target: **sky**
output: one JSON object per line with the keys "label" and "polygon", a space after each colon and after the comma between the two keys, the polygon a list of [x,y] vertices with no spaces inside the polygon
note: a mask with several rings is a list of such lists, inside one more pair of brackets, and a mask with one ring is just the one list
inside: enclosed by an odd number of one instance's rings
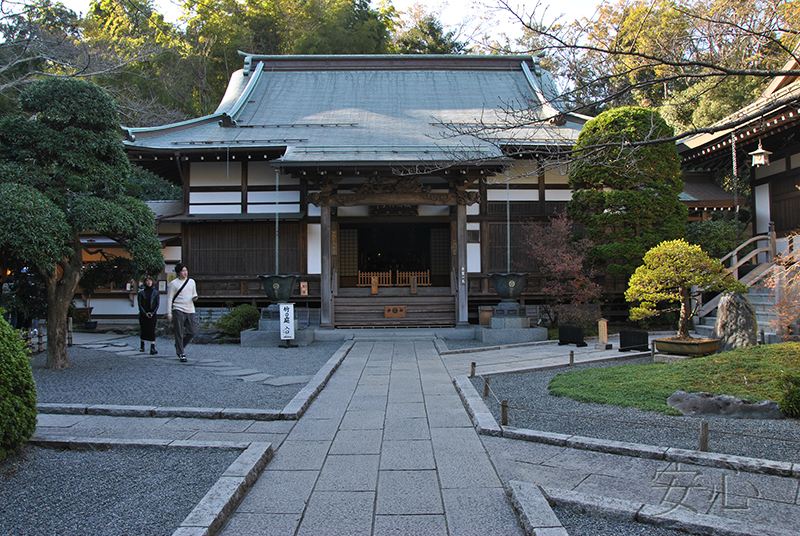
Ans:
{"label": "sky", "polygon": [[[390,0],[398,11],[405,11],[415,4],[421,4],[426,11],[438,15],[447,30],[456,30],[459,35],[468,35],[471,28],[480,23],[483,29],[494,36],[504,33],[510,36],[516,36],[519,31],[518,26],[509,19],[508,15],[497,11],[488,10],[486,6],[496,5],[493,0]],[[572,0],[565,2],[554,2],[550,3],[546,0],[541,0],[542,7],[547,7],[546,18],[550,20],[557,17],[566,22],[583,17],[591,17],[601,0]],[[158,11],[164,15],[166,19],[174,22],[180,14],[181,0],[156,0]],[[86,13],[92,0],[60,0],[68,7],[77,12]],[[511,0],[509,4],[516,6],[526,4]],[[530,0],[530,6],[536,5],[536,0]],[[373,6],[377,5],[378,0],[372,0]]]}

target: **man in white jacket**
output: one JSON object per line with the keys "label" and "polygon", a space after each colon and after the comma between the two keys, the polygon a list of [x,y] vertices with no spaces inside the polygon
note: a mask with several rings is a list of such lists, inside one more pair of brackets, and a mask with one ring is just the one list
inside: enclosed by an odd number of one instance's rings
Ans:
{"label": "man in white jacket", "polygon": [[198,297],[195,280],[188,278],[188,270],[185,264],[179,262],[174,269],[178,277],[169,284],[167,294],[167,320],[173,324],[176,351],[181,362],[186,362],[185,348],[195,335],[196,331],[195,311],[194,302]]}

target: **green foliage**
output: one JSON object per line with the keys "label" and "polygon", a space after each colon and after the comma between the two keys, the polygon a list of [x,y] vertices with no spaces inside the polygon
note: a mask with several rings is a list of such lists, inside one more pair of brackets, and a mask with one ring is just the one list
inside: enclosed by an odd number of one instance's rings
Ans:
{"label": "green foliage", "polygon": [[178,186],[147,170],[135,165],[131,165],[130,183],[128,195],[144,201],[161,200],[180,200],[182,195],[182,189]]}
{"label": "green foliage", "polygon": [[684,233],[687,214],[686,206],[677,197],[684,190],[678,155],[673,143],[645,144],[650,140],[672,135],[672,131],[658,114],[643,108],[627,107],[607,111],[586,123],[575,146],[575,162],[571,170],[569,183],[573,191],[573,197],[569,204],[569,214],[575,221],[585,225],[588,236],[595,244],[590,256],[596,267],[613,276],[628,276],[639,266],[646,251],[662,241],[682,237]]}
{"label": "green foliage", "polygon": [[[550,394],[572,398],[584,402],[604,403],[678,415],[677,411],[666,405],[667,398],[678,389],[687,392],[709,392],[715,395],[727,395],[750,400],[756,402],[769,399],[778,402],[785,412],[784,401],[788,387],[783,378],[800,379],[800,343],[784,343],[779,344],[749,347],[672,364],[658,363],[587,369],[560,374],[552,379],[549,386]],[[793,382],[792,404],[800,410],[800,383]]]}
{"label": "green foliage", "polygon": [[[664,242],[649,250],[644,257],[644,264],[638,268],[630,279],[628,289],[625,294],[626,301],[639,303],[630,310],[630,319],[637,320],[658,315],[665,311],[681,310],[681,316],[679,322],[678,337],[688,338],[691,318],[694,312],[690,308],[689,299],[704,292],[715,291],[720,292],[727,291],[741,293],[747,292],[745,287],[733,278],[720,261],[713,259],[698,246],[689,244],[683,239]],[[659,308],[659,304],[668,306]]]}
{"label": "green foliage", "polygon": [[243,304],[236,307],[230,312],[222,316],[217,322],[217,328],[227,337],[236,338],[240,338],[240,332],[249,329],[257,328],[261,315],[258,309],[248,304]]}
{"label": "green foliage", "polygon": [[34,434],[36,423],[36,390],[27,349],[17,333],[3,318],[5,311],[0,308],[0,460],[18,448]]}
{"label": "green foliage", "polygon": [[744,231],[747,224],[734,220],[715,219],[711,220],[692,222],[687,223],[686,242],[698,245],[713,258],[722,258],[741,244],[744,240]]}
{"label": "green foliage", "polygon": [[783,372],[784,390],[779,401],[780,409],[790,417],[795,418],[800,417],[800,372]]}
{"label": "green foliage", "polygon": [[461,42],[456,39],[456,35],[454,31],[445,32],[441,22],[433,15],[428,14],[417,21],[416,25],[399,35],[396,40],[396,46],[398,54],[460,54],[469,53],[466,42]]}

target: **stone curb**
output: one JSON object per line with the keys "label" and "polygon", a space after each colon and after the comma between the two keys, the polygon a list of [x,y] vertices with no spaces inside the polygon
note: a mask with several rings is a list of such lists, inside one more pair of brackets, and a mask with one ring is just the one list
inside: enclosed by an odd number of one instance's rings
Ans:
{"label": "stone curb", "polygon": [[756,524],[712,515],[695,513],[687,510],[616,499],[612,499],[571,491],[538,486],[549,504],[569,508],[583,514],[598,515],[613,519],[645,523],[669,529],[679,530],[695,534],[712,534],[716,536],[793,536],[796,532],[777,529]]}
{"label": "stone curb", "polygon": [[28,443],[50,448],[66,447],[71,450],[90,450],[105,449],[121,446],[199,448],[216,448],[243,451],[226,470],[175,531],[172,536],[209,536],[215,534],[220,530],[246,493],[255,482],[274,455],[272,444],[264,442],[218,442],[214,441],[117,439],[105,438],[81,438],[46,436],[34,436]]}
{"label": "stone curb", "polygon": [[172,536],[204,536],[216,534],[224,524],[274,455],[271,443],[254,442],[237,458],[186,518]]}
{"label": "stone curb", "polygon": [[628,456],[687,463],[696,465],[737,470],[742,472],[764,474],[785,477],[797,477],[800,473],[800,463],[793,463],[674,448],[663,447],[570,435],[560,434],[509,427],[503,427],[498,424],[468,378],[466,376],[453,379],[456,388],[479,434],[502,437],[580,449]]}
{"label": "stone curb", "polygon": [[483,400],[478,394],[468,377],[455,377],[452,381],[472,421],[475,428],[479,434],[494,436],[502,436],[502,429],[497,423]]}
{"label": "stone curb", "polygon": [[344,343],[306,385],[303,389],[301,389],[279,414],[280,419],[289,420],[297,420],[303,415],[316,396],[320,393],[330,378],[349,353],[355,343],[353,339]]}
{"label": "stone curb", "polygon": [[542,535],[553,536],[569,536],[559,520],[553,512],[550,504],[537,485],[518,481],[510,481],[506,492],[518,516],[523,530],[527,536],[538,536]]}

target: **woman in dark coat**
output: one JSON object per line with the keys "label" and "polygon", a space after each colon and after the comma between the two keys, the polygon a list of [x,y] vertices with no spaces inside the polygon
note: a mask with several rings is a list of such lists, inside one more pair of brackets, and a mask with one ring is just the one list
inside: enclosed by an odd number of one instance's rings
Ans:
{"label": "woman in dark coat", "polygon": [[157,312],[159,305],[159,292],[154,286],[154,279],[150,276],[144,277],[144,287],[139,291],[138,296],[140,335],[141,342],[140,349],[141,353],[145,351],[145,341],[150,341],[150,355],[156,355],[157,353],[155,346],[155,334],[157,318]]}

